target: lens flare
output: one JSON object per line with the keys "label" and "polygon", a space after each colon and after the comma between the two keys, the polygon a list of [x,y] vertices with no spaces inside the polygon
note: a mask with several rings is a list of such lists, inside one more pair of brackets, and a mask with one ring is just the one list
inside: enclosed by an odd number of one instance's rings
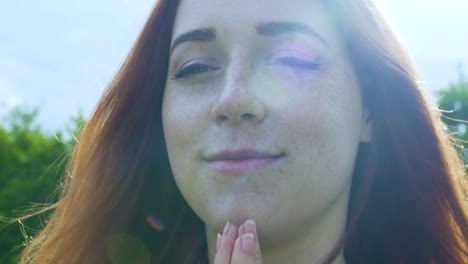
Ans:
{"label": "lens flare", "polygon": [[[256,73],[253,79],[254,92],[257,97],[271,108],[283,108],[287,105],[291,103],[298,85],[298,80],[293,76],[286,80],[280,78],[270,71],[263,69]],[[283,70],[287,72],[287,69]],[[293,75],[294,73],[288,74]]]}
{"label": "lens flare", "polygon": [[158,231],[163,231],[165,227],[163,222],[155,216],[154,215],[151,215],[147,216],[147,223],[154,229]]}

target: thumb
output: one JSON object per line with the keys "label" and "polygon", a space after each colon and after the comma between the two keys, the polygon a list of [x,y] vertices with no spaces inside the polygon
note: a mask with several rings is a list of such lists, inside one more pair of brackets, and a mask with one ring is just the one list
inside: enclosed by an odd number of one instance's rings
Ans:
{"label": "thumb", "polygon": [[238,234],[238,238],[236,239],[231,260],[231,264],[262,264],[263,262],[262,256],[260,248],[259,243],[255,221],[251,220],[247,220],[244,224],[239,227]]}

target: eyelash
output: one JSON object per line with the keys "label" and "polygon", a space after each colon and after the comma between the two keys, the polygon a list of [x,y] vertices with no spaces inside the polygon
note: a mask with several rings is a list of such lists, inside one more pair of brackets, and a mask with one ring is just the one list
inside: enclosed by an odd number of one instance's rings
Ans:
{"label": "eyelash", "polygon": [[[321,64],[319,63],[314,62],[300,59],[293,57],[284,57],[276,60],[281,64],[296,68],[299,68],[305,70],[316,70],[320,68]],[[272,62],[274,63],[270,63],[270,65],[273,65],[278,63],[276,62]]]}
{"label": "eyelash", "polygon": [[184,67],[180,70],[174,75],[173,79],[179,79],[187,77],[193,75],[200,74],[206,72],[210,70],[217,70],[220,68],[204,64],[195,63]]}
{"label": "eyelash", "polygon": [[[321,65],[320,63],[304,60],[299,59],[294,57],[284,57],[277,60],[277,62],[269,63],[268,65],[280,64],[288,66],[305,70],[318,70]],[[219,70],[220,68],[204,64],[195,63],[182,68],[172,78],[176,80],[203,73],[212,70]]]}

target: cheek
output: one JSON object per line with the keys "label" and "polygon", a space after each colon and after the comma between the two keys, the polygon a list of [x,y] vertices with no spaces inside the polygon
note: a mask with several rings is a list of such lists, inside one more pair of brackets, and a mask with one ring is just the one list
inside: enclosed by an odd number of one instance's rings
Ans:
{"label": "cheek", "polygon": [[208,97],[194,96],[180,90],[183,90],[178,86],[174,85],[169,87],[166,92],[163,99],[162,112],[163,127],[166,140],[168,147],[168,151],[187,151],[187,148],[193,146],[194,141],[193,139],[201,135],[208,125],[209,112],[206,107],[206,102],[209,98]]}
{"label": "cheek", "polygon": [[318,88],[316,95],[304,99],[286,113],[284,118],[289,118],[290,124],[286,133],[290,135],[291,155],[294,168],[303,179],[303,185],[298,186],[304,193],[308,191],[317,200],[327,199],[339,193],[350,182],[353,170],[359,142],[361,118],[361,108],[358,90],[356,86],[341,86],[337,83],[331,82],[325,85],[326,89]]}
{"label": "cheek", "polygon": [[173,92],[168,91],[163,100],[162,113],[163,127],[165,140],[170,163],[173,173],[178,184],[188,184],[195,179],[181,176],[188,175],[191,170],[193,171],[193,162],[197,157],[198,152],[196,151],[197,147],[196,142],[193,138],[199,138],[207,126],[204,118],[205,114],[199,104],[195,103],[193,100],[189,100]]}

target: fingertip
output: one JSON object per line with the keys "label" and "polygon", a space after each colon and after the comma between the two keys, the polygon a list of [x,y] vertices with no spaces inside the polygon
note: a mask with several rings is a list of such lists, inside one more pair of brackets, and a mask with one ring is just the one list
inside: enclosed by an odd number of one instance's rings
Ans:
{"label": "fingertip", "polygon": [[220,246],[222,236],[218,233],[217,234],[216,249],[216,251],[218,251]]}
{"label": "fingertip", "polygon": [[229,230],[228,228],[227,236],[229,236],[234,242],[237,239],[238,235],[238,229],[237,225],[230,223]]}
{"label": "fingertip", "polygon": [[224,227],[222,234],[224,235],[228,232],[230,224],[230,223],[231,222],[227,221]]}
{"label": "fingertip", "polygon": [[235,243],[232,258],[232,262],[230,263],[251,263],[255,258],[254,259],[255,253],[255,238],[253,234],[251,233],[246,233],[236,239]]}
{"label": "fingertip", "polygon": [[256,222],[252,219],[248,219],[239,227],[238,232],[238,237],[242,236],[243,234],[248,233],[257,234]]}
{"label": "fingertip", "polygon": [[220,235],[219,246],[219,248],[217,245],[218,250],[216,252],[215,259],[215,263],[229,263],[230,260],[232,255],[233,250],[233,246],[235,242],[232,238],[226,235]]}
{"label": "fingertip", "polygon": [[250,233],[245,233],[247,234],[242,235],[241,240],[240,238],[241,244],[240,242],[242,251],[246,256],[252,256],[253,254],[255,243],[255,239],[254,234]]}
{"label": "fingertip", "polygon": [[244,232],[247,233],[251,233],[256,235],[257,234],[257,230],[256,223],[253,219],[248,219],[244,224]]}
{"label": "fingertip", "polygon": [[235,242],[235,240],[231,238],[233,237],[227,236],[223,236],[221,237],[220,248],[222,248],[232,250],[233,246]]}
{"label": "fingertip", "polygon": [[242,248],[242,240],[241,242],[242,236],[239,236],[236,240],[234,245],[232,258],[233,262],[234,263],[235,263],[234,260],[240,260],[244,259],[245,254],[243,253]]}
{"label": "fingertip", "polygon": [[240,237],[245,233],[245,223],[243,224],[238,228],[238,232],[237,236]]}

